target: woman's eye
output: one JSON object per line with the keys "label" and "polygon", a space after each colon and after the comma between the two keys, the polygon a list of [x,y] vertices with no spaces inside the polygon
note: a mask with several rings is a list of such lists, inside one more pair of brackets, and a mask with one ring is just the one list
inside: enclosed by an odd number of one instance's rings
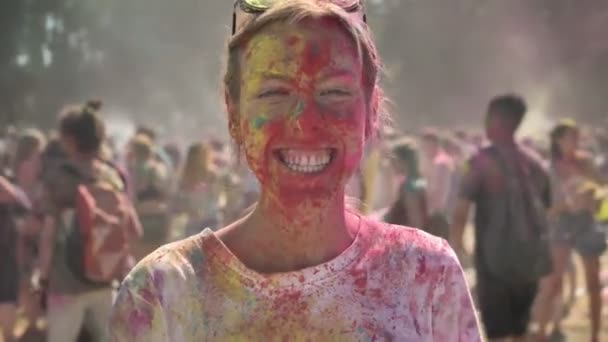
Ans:
{"label": "woman's eye", "polygon": [[257,97],[260,98],[278,97],[281,96],[287,96],[291,93],[288,89],[278,88],[276,89],[271,89],[265,90],[259,93]]}

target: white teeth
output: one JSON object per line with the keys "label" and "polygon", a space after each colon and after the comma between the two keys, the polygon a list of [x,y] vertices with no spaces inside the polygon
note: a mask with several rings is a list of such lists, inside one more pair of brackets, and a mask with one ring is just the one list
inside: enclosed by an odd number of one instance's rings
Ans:
{"label": "white teeth", "polygon": [[325,169],[329,164],[331,160],[331,150],[329,149],[310,151],[284,149],[279,151],[280,158],[287,167],[294,172],[303,173],[316,173]]}

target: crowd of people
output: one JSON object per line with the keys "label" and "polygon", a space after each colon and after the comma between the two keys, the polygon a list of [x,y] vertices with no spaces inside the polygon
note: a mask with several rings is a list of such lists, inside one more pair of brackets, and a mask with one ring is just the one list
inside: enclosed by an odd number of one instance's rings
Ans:
{"label": "crowd of people", "polygon": [[90,101],[84,105],[69,105],[60,112],[57,129],[44,133],[36,129],[7,129],[2,139],[2,173],[0,177],[1,264],[0,271],[0,315],[5,341],[13,341],[12,333],[18,316],[35,330],[39,318],[45,318],[49,341],[75,341],[86,322],[88,335],[96,336],[106,327],[116,283],[98,284],[80,279],[70,267],[68,233],[74,226],[72,217],[78,203],[78,186],[92,179],[117,184],[135,213],[135,226],[130,243],[131,265],[166,243],[199,233],[205,226],[216,229],[225,223],[237,218],[255,202],[259,189],[252,177],[243,167],[238,167],[228,150],[228,145],[216,139],[202,139],[183,150],[172,144],[161,145],[153,129],[141,125],[126,146],[117,146],[107,137],[100,102]]}
{"label": "crowd of people", "polygon": [[[600,341],[602,297],[600,258],[606,249],[605,226],[608,222],[608,128],[584,127],[571,120],[562,120],[549,132],[517,140],[516,134],[528,111],[524,98],[514,94],[500,95],[490,100],[484,117],[484,132],[428,128],[417,134],[405,134],[381,125],[380,63],[360,6],[346,7],[307,1],[295,1],[262,10],[242,13],[259,15],[243,23],[235,18],[225,81],[229,131],[235,146],[216,138],[202,137],[184,149],[145,125],[138,127],[124,147],[109,138],[100,100],[67,106],[59,112],[57,128],[47,133],[36,129],[6,129],[1,141],[0,217],[0,327],[5,342],[17,340],[21,325],[49,341],[103,340],[108,331],[113,341],[254,340],[391,340],[480,341],[477,310],[489,339],[524,341],[530,329],[538,342],[562,334],[561,319],[553,320],[563,289],[562,283],[573,250],[581,256],[587,285],[591,342]],[[461,265],[476,269],[475,289],[469,289]],[[473,251],[465,249],[465,229],[472,222],[475,243]]]}
{"label": "crowd of people", "polygon": [[[469,204],[476,205],[476,242],[477,300],[487,332],[522,334],[527,330],[529,320],[535,318],[542,333],[552,319],[556,300],[561,294],[561,283],[573,249],[582,257],[589,298],[592,335],[599,336],[601,304],[600,257],[606,248],[604,226],[608,219],[601,186],[608,177],[608,136],[604,130],[578,126],[574,120],[561,120],[551,131],[546,140],[539,136],[520,139],[517,147],[522,154],[504,158],[528,158],[540,168],[536,173],[504,173],[505,179],[496,178],[496,169],[474,169],[490,160],[493,146],[500,146],[492,134],[507,134],[488,130],[488,142],[479,138],[478,133],[427,128],[419,135],[400,134],[391,129],[385,129],[383,139],[369,148],[359,170],[350,181],[347,194],[355,198],[356,209],[377,219],[396,225],[417,227],[450,241],[465,265],[471,261],[462,241],[464,226],[469,223]],[[183,150],[172,144],[162,144],[152,128],[140,126],[126,146],[116,146],[106,137],[99,102],[92,101],[84,105],[68,106],[60,112],[58,130],[45,134],[36,129],[8,130],[3,139],[3,169],[1,183],[2,252],[3,256],[1,314],[5,342],[10,340],[18,316],[33,329],[41,328],[35,324],[43,317],[50,341],[76,340],[79,334],[97,335],[106,326],[116,283],[101,286],[78,281],[66,263],[66,231],[72,227],[70,220],[54,222],[52,218],[74,206],[76,195],[75,188],[83,179],[65,165],[74,165],[97,177],[116,178],[123,185],[141,226],[141,232],[135,234],[131,248],[134,261],[138,261],[164,244],[198,234],[205,228],[216,229],[241,217],[259,198],[259,184],[235,157],[228,144],[215,139],[200,140]],[[495,278],[483,262],[484,244],[496,248],[484,235],[484,227],[496,225],[491,216],[507,197],[505,187],[511,178],[542,186],[542,200],[550,215],[552,268],[534,281],[514,285]],[[524,101],[514,95],[495,99],[489,112],[497,109],[516,116],[515,128],[525,113]],[[563,334],[559,319],[552,334]],[[538,313],[534,317],[531,306],[537,298]],[[493,166],[517,165],[514,160]],[[508,241],[499,235],[500,243]]]}

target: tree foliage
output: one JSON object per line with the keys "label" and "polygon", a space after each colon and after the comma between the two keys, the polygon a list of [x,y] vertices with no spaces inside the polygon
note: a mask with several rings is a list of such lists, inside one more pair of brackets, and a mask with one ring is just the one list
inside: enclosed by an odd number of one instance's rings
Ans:
{"label": "tree foliage", "polygon": [[[200,131],[200,127],[218,127],[223,121],[219,82],[223,65],[222,54],[230,23],[232,2],[224,0],[44,0],[2,0],[0,9],[0,122],[51,125],[59,108],[66,103],[81,102],[90,97],[99,97],[113,107],[139,121],[155,122],[169,129]],[[518,91],[529,97],[531,102],[556,115],[577,115],[588,118],[605,116],[604,98],[608,95],[607,40],[605,36],[608,20],[608,2],[583,0],[367,0],[367,9],[386,67],[385,85],[394,101],[393,110],[401,126],[413,126],[432,123],[459,123],[477,120],[488,96],[500,91]]]}

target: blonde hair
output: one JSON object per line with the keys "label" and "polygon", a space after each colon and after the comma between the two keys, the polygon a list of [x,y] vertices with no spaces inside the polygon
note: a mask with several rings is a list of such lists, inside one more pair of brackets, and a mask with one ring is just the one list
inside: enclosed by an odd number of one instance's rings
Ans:
{"label": "blonde hair", "polygon": [[228,97],[232,100],[238,100],[240,96],[240,59],[242,47],[258,32],[269,25],[278,22],[285,22],[291,24],[298,23],[308,19],[320,19],[327,18],[335,20],[347,33],[355,44],[356,50],[362,62],[364,90],[368,106],[367,130],[368,135],[378,134],[381,122],[389,120],[382,116],[386,114],[382,105],[384,100],[382,89],[379,84],[379,77],[381,70],[381,64],[374,41],[367,25],[361,19],[355,19],[338,6],[330,2],[324,2],[300,0],[286,0],[273,6],[258,16],[254,16],[241,27],[228,43],[228,55],[226,72],[224,78],[224,86]]}
{"label": "blonde hair", "polygon": [[153,149],[153,143],[151,139],[147,136],[142,134],[138,134],[132,138],[129,145],[132,152],[136,159],[141,160],[149,159],[152,155]]}
{"label": "blonde hair", "polygon": [[210,165],[211,149],[208,143],[195,143],[190,146],[187,153],[186,159],[179,184],[181,189],[188,189],[200,182],[208,179],[211,174]]}

